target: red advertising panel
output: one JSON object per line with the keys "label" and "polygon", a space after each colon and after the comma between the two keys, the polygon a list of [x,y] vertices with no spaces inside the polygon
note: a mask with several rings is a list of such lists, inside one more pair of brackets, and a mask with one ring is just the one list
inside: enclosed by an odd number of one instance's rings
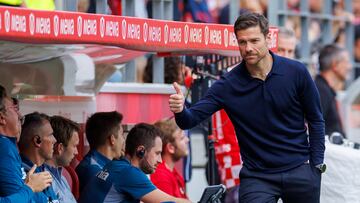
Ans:
{"label": "red advertising panel", "polygon": [[[104,15],[57,11],[44,11],[7,7],[0,6],[0,40],[7,40],[31,43],[58,43],[69,44],[73,43],[90,44],[104,44],[123,47],[130,49],[144,51],[161,52],[210,53],[233,56],[239,56],[238,46],[232,25],[207,24],[169,21],[162,20],[146,19],[131,17]],[[271,28],[270,32],[274,38],[269,48],[276,48],[277,42],[277,28]]]}

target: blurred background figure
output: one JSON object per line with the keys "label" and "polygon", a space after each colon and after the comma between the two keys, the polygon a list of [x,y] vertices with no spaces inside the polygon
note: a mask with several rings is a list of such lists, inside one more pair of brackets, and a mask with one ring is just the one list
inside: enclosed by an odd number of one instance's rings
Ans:
{"label": "blurred background figure", "polygon": [[295,33],[292,29],[284,27],[280,27],[279,29],[278,36],[278,50],[277,54],[281,56],[293,59],[295,58],[295,50],[297,42],[296,35],[295,37]]}
{"label": "blurred background figure", "polygon": [[336,97],[336,92],[344,89],[346,80],[348,79],[352,66],[350,62],[350,57],[348,52],[343,48],[339,46],[334,44],[330,44],[325,46],[320,52],[319,59],[319,67],[320,73],[316,76],[315,81],[317,87],[319,92],[323,116],[325,121],[325,134],[329,135],[334,132],[338,132],[345,136],[337,106]]}
{"label": "blurred background figure", "polygon": [[[191,69],[188,67],[182,62],[180,57],[165,57],[164,64],[164,73],[165,71],[164,78],[164,83],[169,84],[173,84],[171,83],[176,82],[180,84],[184,84],[184,80],[186,77],[191,75]],[[153,61],[152,57],[150,57],[147,62],[143,76],[143,81],[146,83],[152,83],[153,81]]]}

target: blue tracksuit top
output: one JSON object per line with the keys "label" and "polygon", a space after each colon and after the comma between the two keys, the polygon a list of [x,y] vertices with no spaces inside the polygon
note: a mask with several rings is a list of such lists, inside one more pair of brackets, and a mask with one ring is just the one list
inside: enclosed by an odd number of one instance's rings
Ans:
{"label": "blue tracksuit top", "polygon": [[103,169],[89,180],[82,193],[78,202],[81,203],[88,203],[92,202],[96,203],[100,202],[107,203],[139,203],[141,198],[147,194],[155,190],[156,188],[152,183],[145,173],[138,168],[131,165],[130,161],[125,158],[118,159],[120,160],[115,159],[105,165]]}
{"label": "blue tracksuit top", "polygon": [[[8,196],[18,192],[27,186],[25,185],[23,179],[27,176],[23,169],[21,164],[21,160],[16,144],[16,137],[8,137],[4,135],[0,134],[0,196]],[[29,200],[19,199],[18,203],[19,202],[29,202]]]}
{"label": "blue tracksuit top", "polygon": [[[53,189],[52,186],[50,186],[43,190],[44,191],[34,193],[33,200],[34,202],[39,203],[59,203],[58,196],[57,198],[56,194]],[[25,156],[24,155],[20,155],[22,160],[22,164],[25,171],[27,174],[32,167],[34,165],[32,161]],[[45,166],[43,163],[40,167],[39,165],[35,170],[35,173],[44,172],[45,170]]]}
{"label": "blue tracksuit top", "polygon": [[[274,173],[286,171],[296,167],[308,160],[315,165],[323,163],[325,147],[324,140],[324,122],[320,105],[319,94],[313,81],[305,66],[297,61],[278,56],[270,52],[273,58],[272,68],[265,81],[251,77],[245,66],[244,61],[212,85],[206,94],[199,102],[175,115],[177,124],[183,129],[190,129],[220,109],[224,109],[228,115],[234,126],[239,144],[244,166],[251,170],[262,171],[266,173]],[[308,125],[308,135],[305,119]]]}
{"label": "blue tracksuit top", "polygon": [[20,190],[13,194],[5,197],[0,197],[0,203],[25,203],[30,202],[34,194],[30,187],[29,187],[25,186],[27,187],[22,187]]}
{"label": "blue tracksuit top", "polygon": [[106,157],[100,153],[96,150],[90,150],[76,168],[76,172],[78,176],[80,184],[80,193],[82,192],[83,188],[87,185],[88,181],[100,171],[102,170],[105,165],[111,161]]}

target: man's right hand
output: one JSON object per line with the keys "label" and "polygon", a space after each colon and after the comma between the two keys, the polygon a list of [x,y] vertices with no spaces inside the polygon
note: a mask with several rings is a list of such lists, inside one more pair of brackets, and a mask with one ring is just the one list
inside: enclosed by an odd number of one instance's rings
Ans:
{"label": "man's right hand", "polygon": [[42,191],[51,185],[52,181],[52,177],[50,173],[47,171],[42,172],[33,174],[37,166],[35,164],[28,173],[27,176],[25,180],[25,184],[29,186],[32,190],[34,192],[40,192]]}
{"label": "man's right hand", "polygon": [[183,93],[182,93],[180,85],[178,83],[174,82],[173,84],[175,91],[176,89],[176,94],[174,94],[170,95],[169,101],[169,105],[170,109],[173,113],[178,113],[182,112],[184,108],[184,104],[185,100]]}

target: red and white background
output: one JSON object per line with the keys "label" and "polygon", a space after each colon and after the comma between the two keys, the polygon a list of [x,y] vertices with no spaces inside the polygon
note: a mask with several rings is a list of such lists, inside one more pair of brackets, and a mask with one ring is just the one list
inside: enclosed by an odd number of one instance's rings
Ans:
{"label": "red and white background", "polygon": [[[192,54],[211,53],[232,56],[239,56],[238,47],[232,25],[207,24],[169,21],[119,16],[104,15],[57,11],[47,11],[31,10],[19,8],[5,7],[0,7],[0,39],[14,41],[29,43],[54,44],[99,44],[117,46],[133,50],[156,52]],[[270,32],[273,39],[270,45],[270,49],[277,48],[277,28],[271,27]]]}

